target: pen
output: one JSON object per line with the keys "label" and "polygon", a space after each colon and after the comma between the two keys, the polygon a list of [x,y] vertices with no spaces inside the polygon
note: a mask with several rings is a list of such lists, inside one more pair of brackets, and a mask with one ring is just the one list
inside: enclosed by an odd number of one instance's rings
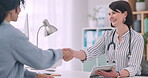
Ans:
{"label": "pen", "polygon": [[61,76],[61,74],[52,74],[48,76],[54,77],[57,76]]}
{"label": "pen", "polygon": [[60,76],[62,75],[60,74],[47,74],[47,73],[45,74],[51,77]]}

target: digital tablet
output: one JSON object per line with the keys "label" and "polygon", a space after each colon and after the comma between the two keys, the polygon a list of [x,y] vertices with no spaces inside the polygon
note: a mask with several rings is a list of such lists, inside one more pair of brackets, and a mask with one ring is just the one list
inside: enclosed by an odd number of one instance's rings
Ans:
{"label": "digital tablet", "polygon": [[91,72],[90,77],[92,76],[96,76],[98,75],[94,72],[98,70],[103,70],[108,72],[111,71],[112,66],[113,68],[117,68],[116,67],[115,65],[104,65],[102,66],[93,67],[92,71]]}

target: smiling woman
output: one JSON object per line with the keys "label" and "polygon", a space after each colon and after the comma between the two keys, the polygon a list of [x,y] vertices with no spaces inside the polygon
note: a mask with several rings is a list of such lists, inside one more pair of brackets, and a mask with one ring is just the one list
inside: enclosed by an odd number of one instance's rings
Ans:
{"label": "smiling woman", "polygon": [[115,28],[110,31],[106,31],[103,35],[99,37],[95,44],[88,48],[84,50],[77,51],[70,49],[66,49],[68,50],[72,52],[73,52],[74,57],[79,59],[83,61],[91,60],[100,56],[103,54],[106,54],[107,64],[112,65],[116,65],[116,69],[112,68],[113,69],[109,72],[108,72],[101,70],[97,70],[95,73],[98,75],[105,77],[127,77],[131,76],[140,75],[141,73],[141,69],[140,65],[142,60],[143,51],[144,47],[144,41],[142,35],[131,28],[131,27],[133,23],[132,11],[130,6],[128,2],[126,1],[113,1],[109,6],[109,15],[110,21],[112,25]]}

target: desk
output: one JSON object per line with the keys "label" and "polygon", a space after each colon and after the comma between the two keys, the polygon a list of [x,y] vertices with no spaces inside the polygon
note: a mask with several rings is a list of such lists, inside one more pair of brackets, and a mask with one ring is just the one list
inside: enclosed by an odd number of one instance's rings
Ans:
{"label": "desk", "polygon": [[[57,70],[56,72],[62,75],[60,76],[62,77],[54,77],[57,78],[91,78],[89,77],[90,73],[90,72],[77,71],[67,70]],[[130,78],[148,78],[148,77],[144,76],[137,76],[133,77],[127,77]],[[95,78],[100,78],[98,77],[92,77]],[[102,77],[101,76],[101,78],[102,78]]]}
{"label": "desk", "polygon": [[66,70],[62,71],[64,70],[57,70],[56,72],[61,74],[61,77],[54,77],[57,78],[89,78],[90,72],[86,72],[78,71]]}
{"label": "desk", "polygon": [[[34,70],[34,71],[42,73],[50,73],[61,74],[61,76],[57,77],[59,76],[55,77],[53,78],[91,78],[89,77],[90,73],[90,72],[77,71],[69,70],[57,70],[54,72],[50,72],[42,70]],[[129,78],[148,78],[148,75],[147,77],[145,76],[135,76],[133,77],[126,77]],[[100,78],[98,77],[92,77],[95,78]],[[102,77],[101,76],[101,78],[102,78]]]}

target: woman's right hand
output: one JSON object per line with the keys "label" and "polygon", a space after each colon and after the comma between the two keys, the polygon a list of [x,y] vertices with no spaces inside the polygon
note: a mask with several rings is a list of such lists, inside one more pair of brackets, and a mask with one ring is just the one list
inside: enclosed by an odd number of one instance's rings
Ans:
{"label": "woman's right hand", "polygon": [[64,50],[67,50],[73,53],[73,57],[77,58],[81,60],[85,60],[86,59],[86,55],[84,51],[81,50],[79,51],[72,50],[71,48],[64,48]]}

